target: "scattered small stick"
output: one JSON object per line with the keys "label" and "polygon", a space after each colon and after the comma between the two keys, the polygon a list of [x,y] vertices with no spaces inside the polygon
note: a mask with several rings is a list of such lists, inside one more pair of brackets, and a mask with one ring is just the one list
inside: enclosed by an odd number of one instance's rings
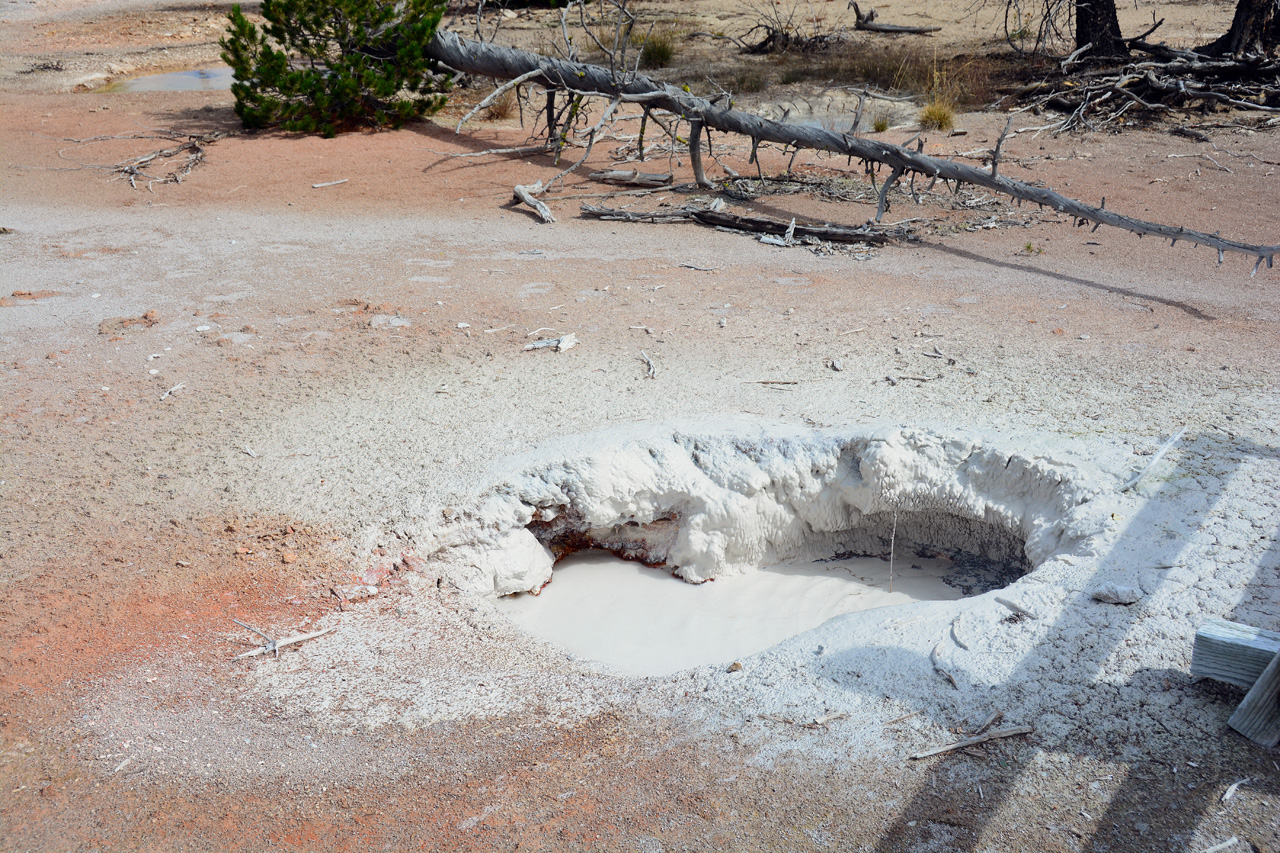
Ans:
{"label": "scattered small stick", "polygon": [[848,718],[849,714],[845,712],[835,712],[815,718],[811,723],[800,724],[807,728],[811,728],[824,727],[828,724],[835,721]]}
{"label": "scattered small stick", "polygon": [[679,267],[699,271],[717,271],[721,269],[720,267],[704,267],[688,262],[682,262],[678,265]]}
{"label": "scattered small stick", "polygon": [[1240,786],[1244,785],[1252,781],[1252,777],[1247,777],[1247,778],[1234,782],[1229,786],[1221,797],[1220,802],[1225,802],[1232,798],[1236,793]]}
{"label": "scattered small stick", "polygon": [[749,380],[752,384],[775,385],[798,385],[800,381],[788,380]]}
{"label": "scattered small stick", "polygon": [[185,382],[181,382],[176,385],[166,390],[160,399],[162,401],[167,399],[177,391],[181,389],[185,386]]}
{"label": "scattered small stick", "polygon": [[459,133],[464,125],[483,109],[490,106],[507,92],[542,74],[540,69],[535,69],[510,80],[498,87],[479,103],[473,109],[460,119],[455,129],[455,134]]}
{"label": "scattered small stick", "polygon": [[911,755],[908,759],[917,760],[989,742],[993,740],[1028,734],[1034,731],[1033,726],[1020,726],[1004,729],[1000,729]]}
{"label": "scattered small stick", "polygon": [[883,726],[887,727],[899,723],[923,713],[923,709],[922,709],[900,716],[884,723]]}
{"label": "scattered small stick", "polygon": [[995,596],[994,600],[1014,612],[1022,616],[1033,619],[1039,618],[1034,612],[1002,596]]}
{"label": "scattered small stick", "polygon": [[118,773],[126,767],[132,760],[132,756],[126,758],[121,762],[120,762],[112,772],[114,774]]}
{"label": "scattered small stick", "polygon": [[656,378],[656,365],[643,349],[640,353],[642,359],[646,365],[647,371],[647,378],[651,379]]}
{"label": "scattered small stick", "polygon": [[347,183],[349,179],[342,179],[340,180],[313,184],[311,188],[321,188],[339,185]]}
{"label": "scattered small stick", "polygon": [[1235,835],[1225,841],[1206,849],[1203,853],[1219,853],[1237,844],[1239,840]]}
{"label": "scattered small stick", "polygon": [[975,735],[980,735],[1004,717],[1002,711],[994,711],[987,719],[975,732]]}
{"label": "scattered small stick", "polygon": [[250,446],[245,445],[243,449],[246,454],[252,458],[257,458],[257,454],[252,450]]}
{"label": "scattered small stick", "polygon": [[262,647],[237,655],[236,660],[259,656],[265,654],[272,653],[278,658],[280,649],[322,636],[336,630],[336,625],[321,630],[276,641],[260,630],[246,623],[232,619],[235,623],[263,637],[267,641]]}
{"label": "scattered small stick", "polygon": [[524,347],[525,351],[552,347],[558,352],[562,352],[572,348],[579,343],[575,333],[569,333],[558,338],[549,339],[532,342]]}
{"label": "scattered small stick", "polygon": [[930,654],[930,661],[934,669],[948,681],[954,689],[959,689],[956,679],[943,667],[939,663],[937,657],[937,647],[936,645]]}
{"label": "scattered small stick", "polygon": [[839,336],[842,336],[850,334],[859,333],[865,331],[865,327],[859,327],[859,328],[848,330],[839,334]]}
{"label": "scattered small stick", "polygon": [[1163,457],[1171,447],[1179,441],[1186,432],[1187,427],[1184,425],[1162,446],[1157,451],[1144,469],[1128,481],[1118,490],[1122,493],[1133,489],[1152,469]]}
{"label": "scattered small stick", "polygon": [[960,639],[957,632],[956,627],[959,617],[956,617],[950,624],[949,632],[952,639],[960,648],[966,651],[969,651],[969,646]]}

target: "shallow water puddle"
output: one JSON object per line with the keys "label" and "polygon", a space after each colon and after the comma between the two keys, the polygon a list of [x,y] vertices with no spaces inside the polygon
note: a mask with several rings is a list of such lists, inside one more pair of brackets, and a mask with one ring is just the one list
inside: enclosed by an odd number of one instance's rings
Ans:
{"label": "shallow water puddle", "polygon": [[524,629],[580,657],[608,664],[623,672],[641,676],[665,675],[702,664],[731,662],[760,651],[844,613],[919,600],[954,600],[962,597],[962,591],[943,582],[942,577],[954,569],[950,560],[913,558],[895,560],[892,594],[889,590],[889,562],[873,557],[793,561],[694,586],[671,576],[666,570],[649,568],[602,551],[587,551],[568,557],[556,565],[552,581],[539,596],[520,594],[498,600],[498,608]]}
{"label": "shallow water puddle", "polygon": [[233,81],[232,69],[226,65],[214,67],[159,74],[146,75],[123,80],[111,85],[105,91],[120,92],[192,91],[197,90],[229,90]]}

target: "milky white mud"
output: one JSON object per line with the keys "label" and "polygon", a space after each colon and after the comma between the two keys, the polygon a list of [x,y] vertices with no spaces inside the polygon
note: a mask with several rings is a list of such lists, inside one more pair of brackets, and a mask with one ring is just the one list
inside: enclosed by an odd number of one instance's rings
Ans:
{"label": "milky white mud", "polygon": [[627,675],[660,676],[707,664],[729,664],[755,654],[843,614],[924,600],[956,600],[963,590],[946,582],[952,561],[900,555],[894,563],[879,557],[854,557],[819,560],[800,559],[698,586],[683,583],[664,572],[596,550],[565,557],[555,568],[554,579],[538,596],[523,594],[500,598],[497,609],[522,628],[582,659],[602,662]]}
{"label": "milky white mud", "polygon": [[1072,461],[1054,458],[1033,448],[1009,448],[975,435],[902,427],[813,430],[728,422],[605,434],[557,445],[506,463],[512,472],[487,491],[471,524],[450,534],[450,544],[437,553],[455,584],[474,592],[494,596],[537,591],[550,580],[557,552],[597,546],[668,570],[693,584],[737,574],[798,557],[823,557],[839,552],[887,554],[892,538],[902,549],[949,549],[1036,566],[1058,554],[1092,554],[1108,516],[1092,499],[1115,487],[1111,480]]}

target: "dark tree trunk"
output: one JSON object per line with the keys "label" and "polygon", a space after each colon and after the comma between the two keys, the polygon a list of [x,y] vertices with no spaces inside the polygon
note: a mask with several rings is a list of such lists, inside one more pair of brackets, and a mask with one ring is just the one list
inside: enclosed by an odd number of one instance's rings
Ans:
{"label": "dark tree trunk", "polygon": [[1076,0],[1074,9],[1076,29],[1075,43],[1077,50],[1091,43],[1092,47],[1082,55],[1097,57],[1123,57],[1129,55],[1129,50],[1121,35],[1115,0]]}
{"label": "dark tree trunk", "polygon": [[1272,57],[1280,55],[1280,0],[1239,0],[1230,29],[1222,36],[1210,44],[1197,48],[1197,52],[1213,56],[1228,56],[1239,59],[1250,53]]}

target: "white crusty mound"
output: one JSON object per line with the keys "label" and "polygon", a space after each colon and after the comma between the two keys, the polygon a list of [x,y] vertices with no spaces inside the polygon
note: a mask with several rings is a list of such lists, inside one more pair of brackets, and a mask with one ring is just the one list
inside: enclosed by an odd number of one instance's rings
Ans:
{"label": "white crusty mound", "polygon": [[1087,504],[1099,493],[1101,476],[1044,454],[1007,448],[974,435],[900,426],[821,430],[728,421],[720,423],[637,429],[566,440],[504,463],[503,470],[512,471],[486,490],[465,536],[449,535],[450,544],[436,554],[456,584],[473,591],[498,596],[539,589],[550,580],[554,559],[546,531],[557,526],[603,544],[631,530],[630,540],[646,538],[646,525],[652,525],[645,561],[664,564],[682,579],[696,583],[797,556],[843,548],[868,553],[887,548],[895,510],[897,545],[928,544],[983,553],[994,533],[1012,553],[1002,554],[1037,565],[1057,553],[1086,553],[1104,524]]}

